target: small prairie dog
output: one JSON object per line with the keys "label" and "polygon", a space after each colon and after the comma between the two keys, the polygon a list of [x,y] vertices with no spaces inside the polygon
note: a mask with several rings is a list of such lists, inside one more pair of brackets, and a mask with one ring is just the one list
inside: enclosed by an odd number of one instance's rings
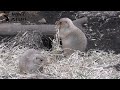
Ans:
{"label": "small prairie dog", "polygon": [[24,53],[23,54],[23,55],[19,57],[19,65],[20,73],[25,74],[30,73],[34,73],[39,69],[45,65],[47,61],[47,58],[41,54],[39,54],[41,53],[34,49],[30,49],[28,50]]}
{"label": "small prairie dog", "polygon": [[87,43],[87,39],[84,33],[78,28],[77,28],[69,18],[62,18],[58,21],[55,22],[57,23],[55,23],[57,27],[59,30],[59,35],[61,39],[62,43],[62,47],[64,51],[64,55],[66,55],[64,56],[72,54],[74,51],[75,50],[85,51],[86,49]]}

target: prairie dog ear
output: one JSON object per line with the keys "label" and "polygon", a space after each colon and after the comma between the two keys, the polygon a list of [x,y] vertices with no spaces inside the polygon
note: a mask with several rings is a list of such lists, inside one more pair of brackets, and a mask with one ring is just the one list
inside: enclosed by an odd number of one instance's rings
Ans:
{"label": "prairie dog ear", "polygon": [[67,23],[69,22],[65,21],[63,22]]}

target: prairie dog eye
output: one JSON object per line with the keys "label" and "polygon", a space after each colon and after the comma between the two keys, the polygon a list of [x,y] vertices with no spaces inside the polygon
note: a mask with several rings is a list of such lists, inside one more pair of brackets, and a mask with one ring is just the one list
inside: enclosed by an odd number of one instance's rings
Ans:
{"label": "prairie dog eye", "polygon": [[44,59],[40,59],[41,63],[43,60]]}
{"label": "prairie dog eye", "polygon": [[68,24],[67,21],[64,21],[60,23],[62,24],[65,25],[63,24]]}
{"label": "prairie dog eye", "polygon": [[64,22],[67,23],[67,21]]}
{"label": "prairie dog eye", "polygon": [[44,60],[38,57],[36,57],[36,60],[38,60],[42,62]]}
{"label": "prairie dog eye", "polygon": [[60,22],[61,25],[63,22]]}
{"label": "prairie dog eye", "polygon": [[44,62],[44,59],[37,57],[35,61],[34,59],[34,63],[40,64]]}
{"label": "prairie dog eye", "polygon": [[57,24],[57,25],[61,25],[62,23],[60,20]]}

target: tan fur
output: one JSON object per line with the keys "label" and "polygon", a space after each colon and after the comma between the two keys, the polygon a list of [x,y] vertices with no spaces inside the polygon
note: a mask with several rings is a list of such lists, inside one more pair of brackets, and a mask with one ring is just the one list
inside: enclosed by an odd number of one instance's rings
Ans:
{"label": "tan fur", "polygon": [[62,48],[64,49],[64,53],[65,55],[69,55],[73,53],[75,49],[76,50],[79,50],[84,52],[86,49],[87,43],[87,39],[84,33],[78,28],[77,28],[69,18],[64,18],[60,19],[60,20],[56,22],[57,27],[59,30],[60,37],[62,41]]}
{"label": "tan fur", "polygon": [[39,52],[34,49],[30,49],[28,50],[19,57],[19,65],[20,73],[24,74],[31,73],[35,73],[37,70],[38,69],[44,65],[45,65],[46,61],[47,63],[47,58],[39,53]]}

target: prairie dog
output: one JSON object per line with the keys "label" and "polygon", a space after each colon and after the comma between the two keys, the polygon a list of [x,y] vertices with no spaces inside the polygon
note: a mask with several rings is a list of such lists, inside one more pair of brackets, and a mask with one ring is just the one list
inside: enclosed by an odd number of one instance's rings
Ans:
{"label": "prairie dog", "polygon": [[46,24],[47,23],[45,19],[46,18],[43,18],[37,22],[41,23],[39,24]]}
{"label": "prairie dog", "polygon": [[61,18],[60,20],[55,23],[56,24],[58,29],[59,29],[59,35],[62,41],[62,47],[64,51],[65,56],[66,55],[69,55],[73,53],[75,49],[76,50],[85,51],[86,49],[87,43],[87,39],[84,33],[78,28],[77,28],[69,18]]}
{"label": "prairie dog", "polygon": [[20,58],[19,56],[19,65],[20,73],[25,74],[30,73],[34,73],[44,65],[46,64],[47,60],[47,58],[34,49],[30,49],[28,50],[24,53],[23,54]]}

